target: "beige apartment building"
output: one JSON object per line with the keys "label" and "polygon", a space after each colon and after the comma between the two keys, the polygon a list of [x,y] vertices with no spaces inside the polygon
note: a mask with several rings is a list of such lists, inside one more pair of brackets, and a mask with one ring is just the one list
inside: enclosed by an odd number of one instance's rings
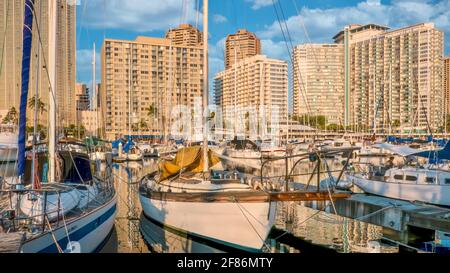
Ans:
{"label": "beige apartment building", "polygon": [[202,40],[202,32],[200,31],[196,28],[189,24],[181,24],[178,28],[172,29],[169,30],[166,34],[166,39],[167,39],[171,40],[173,45],[182,46],[197,46],[202,45],[203,41]]}
{"label": "beige apartment building", "polygon": [[293,53],[293,109],[293,116],[301,117],[321,115],[325,116],[326,124],[334,124],[343,125],[344,120],[344,48],[342,44],[303,44],[295,47]]}
{"label": "beige apartment building", "polygon": [[447,117],[450,113],[450,56],[446,56],[444,59],[444,86],[445,98],[446,108],[445,106],[446,111],[446,115]]}
{"label": "beige apartment building", "polygon": [[164,38],[138,37],[134,41],[105,39],[102,49],[102,76],[101,93],[102,117],[104,117],[105,134],[108,139],[113,139],[121,135],[149,135],[160,136],[168,133],[173,120],[169,119],[171,110],[180,105],[193,107],[195,98],[202,98],[202,68],[203,48],[200,44],[195,46],[176,45],[172,40]]}
{"label": "beige apartment building", "polygon": [[236,62],[239,62],[245,58],[250,57],[261,54],[261,45],[260,41],[255,34],[244,29],[239,29],[235,34],[231,34],[227,36],[225,46],[225,68],[228,69]]}
{"label": "beige apartment building", "polygon": [[394,126],[405,130],[412,128],[426,131],[429,123],[432,130],[439,130],[443,127],[444,107],[444,100],[440,99],[444,97],[443,84],[443,55],[444,43],[443,32],[435,28],[434,23],[424,23],[390,31],[387,27],[372,24],[364,25],[349,25],[334,37],[336,43],[343,44],[344,50],[345,89],[344,94],[344,118],[345,124],[359,130],[386,131]]}
{"label": "beige apartment building", "polygon": [[[21,88],[22,34],[23,30],[24,0],[5,0],[0,2],[0,37],[5,37],[0,44],[1,67],[0,80],[0,110],[7,110],[12,107],[19,108],[19,104]],[[76,62],[75,58],[76,16],[76,7],[65,0],[58,0],[57,36],[56,81],[57,115],[58,126],[67,126],[76,122],[76,115],[74,115],[76,107],[75,90],[75,78]],[[49,98],[49,86],[48,77],[46,73],[44,60],[48,60],[48,0],[35,1],[35,12],[41,36],[42,47],[40,46],[36,21],[33,21],[32,57],[30,67],[29,98],[33,97],[37,87],[40,100],[44,103],[47,111],[39,115],[39,123],[47,126]],[[35,114],[29,106],[27,116],[31,117]],[[28,118],[30,124],[34,118]]]}
{"label": "beige apartment building", "polygon": [[241,113],[236,113],[241,110],[250,107],[256,107],[258,121],[264,120],[259,112],[260,105],[265,106],[266,110],[266,115],[265,119],[268,123],[276,113],[271,111],[276,107],[278,108],[278,118],[280,122],[286,122],[287,118],[288,104],[288,65],[286,61],[270,59],[263,55],[257,55],[240,61],[224,71],[218,73],[214,79],[214,95],[215,104],[221,107],[223,118],[237,123]]}

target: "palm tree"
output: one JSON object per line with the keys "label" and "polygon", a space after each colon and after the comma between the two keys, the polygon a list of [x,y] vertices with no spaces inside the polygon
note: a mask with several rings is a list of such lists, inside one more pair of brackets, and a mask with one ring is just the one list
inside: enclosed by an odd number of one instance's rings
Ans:
{"label": "palm tree", "polygon": [[147,111],[147,115],[150,117],[155,117],[157,114],[157,109],[154,105],[154,103],[152,103],[149,107],[145,109]]}
{"label": "palm tree", "polygon": [[145,130],[149,129],[148,128],[148,126],[144,119],[141,119],[140,124],[139,122],[139,127]]}
{"label": "palm tree", "polygon": [[16,107],[11,107],[7,114],[3,120],[2,123],[5,124],[11,123],[16,124],[18,124],[18,114],[15,108]]}
{"label": "palm tree", "polygon": [[[37,110],[38,110],[40,114],[42,114],[47,111],[45,106],[45,102],[44,104],[38,96],[37,101]],[[36,96],[34,96],[29,100],[28,104],[29,103],[31,109],[34,109],[36,104],[35,99],[36,101]]]}

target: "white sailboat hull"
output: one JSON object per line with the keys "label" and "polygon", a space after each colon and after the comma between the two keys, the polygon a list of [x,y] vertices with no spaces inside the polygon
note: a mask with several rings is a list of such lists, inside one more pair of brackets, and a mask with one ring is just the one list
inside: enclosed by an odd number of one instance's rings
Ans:
{"label": "white sailboat hull", "polygon": [[144,196],[140,195],[140,199],[144,213],[148,217],[162,224],[182,231],[191,235],[243,250],[252,251],[260,251],[275,221],[276,202],[246,203],[220,202],[179,202],[151,199]]}
{"label": "white sailboat hull", "polygon": [[370,180],[360,177],[349,175],[347,175],[348,181],[352,182],[364,191],[364,192],[385,197],[410,201],[419,201],[437,205],[450,206],[450,185],[436,185],[395,183],[380,181]]}
{"label": "white sailboat hull", "polygon": [[[98,251],[99,249],[108,238],[109,235],[112,230],[117,209],[117,196],[114,196],[109,202],[95,210],[87,214],[68,222],[67,225],[67,229],[69,232],[69,237],[66,232],[64,225],[54,230],[53,233],[60,247],[65,251],[68,247],[69,238],[72,244],[72,252],[90,253]],[[41,235],[31,238],[24,243],[22,247],[22,253],[36,253],[40,252],[45,253],[53,253],[58,251],[51,232],[46,232]]]}

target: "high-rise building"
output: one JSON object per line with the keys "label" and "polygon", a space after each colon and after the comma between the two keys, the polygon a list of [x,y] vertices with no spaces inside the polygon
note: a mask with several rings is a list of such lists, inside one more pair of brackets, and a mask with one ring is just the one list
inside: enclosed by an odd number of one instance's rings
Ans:
{"label": "high-rise building", "polygon": [[261,45],[260,41],[255,34],[244,29],[239,29],[235,34],[231,34],[227,36],[226,40],[225,49],[225,68],[227,69],[231,67],[235,62],[238,62],[246,58],[261,54]]}
{"label": "high-rise building", "polygon": [[166,33],[166,39],[168,39],[172,41],[173,45],[182,46],[197,46],[202,45],[202,32],[200,31],[196,28],[189,24],[180,24],[179,28],[171,29]]}
{"label": "high-rise building", "polygon": [[342,44],[303,44],[295,47],[293,53],[293,68],[293,115],[298,117],[303,116],[312,116],[321,115],[325,116],[326,124],[334,124],[343,125],[344,113],[344,52]]}
{"label": "high-rise building", "polygon": [[102,49],[102,65],[101,108],[104,121],[106,138],[113,139],[120,135],[137,134],[158,135],[167,134],[173,120],[169,119],[170,111],[178,105],[193,107],[196,97],[202,98],[202,90],[203,48],[200,44],[193,46],[175,45],[170,39],[146,37],[137,37],[135,41],[105,39]]}
{"label": "high-rise building", "polygon": [[[272,116],[277,113],[271,110],[278,111],[278,118],[280,122],[286,122],[287,118],[288,104],[288,64],[284,61],[274,59],[270,59],[263,55],[257,55],[242,60],[216,75],[214,79],[214,90],[215,94],[214,101],[221,108],[224,119],[232,121],[239,118],[237,111],[245,110],[247,108],[253,107],[257,113],[258,121],[265,120],[270,123]],[[260,106],[264,106],[266,116],[263,118],[259,112]],[[239,121],[235,120],[236,124]]]}
{"label": "high-rise building", "polygon": [[[19,105],[21,86],[22,37],[24,14],[24,0],[3,0],[0,4],[0,110],[7,110],[14,106],[17,110]],[[58,0],[57,19],[57,29],[56,80],[55,90],[57,102],[57,116],[58,126],[66,126],[76,122],[75,109],[75,54],[76,20],[75,15],[76,7],[65,0]],[[39,112],[39,124],[46,125],[48,120],[49,90],[49,83],[47,74],[45,69],[46,65],[44,61],[48,61],[48,38],[49,34],[48,17],[48,0],[35,1],[35,19],[33,23],[32,55],[30,69],[29,98],[33,97],[37,87],[39,99],[44,103],[46,111]],[[27,115],[31,117],[34,113],[30,106]],[[28,123],[32,123],[34,118],[28,118]]]}
{"label": "high-rise building", "polygon": [[446,108],[445,106],[446,112],[446,116],[450,115],[450,56],[446,56],[444,59],[444,74],[443,72],[444,78],[444,86],[445,98]]}
{"label": "high-rise building", "polygon": [[344,117],[345,125],[356,126],[362,130],[374,130],[379,131],[393,126],[406,129],[412,128],[427,130],[428,126],[435,130],[443,127],[444,107],[444,100],[440,99],[444,97],[443,86],[443,32],[435,28],[434,23],[424,23],[390,31],[385,27],[372,24],[366,25],[351,25],[346,27],[334,37],[335,41],[344,45],[344,64],[345,78],[344,101]]}
{"label": "high-rise building", "polygon": [[90,101],[89,90],[86,85],[86,84],[77,83],[75,87],[76,103],[76,107],[77,111],[82,111],[91,109],[90,108]]}

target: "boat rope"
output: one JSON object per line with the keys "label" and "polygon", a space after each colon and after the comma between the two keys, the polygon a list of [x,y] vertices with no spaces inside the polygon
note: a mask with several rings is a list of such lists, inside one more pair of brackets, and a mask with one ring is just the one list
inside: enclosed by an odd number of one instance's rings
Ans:
{"label": "boat rope", "polygon": [[263,243],[266,248],[270,249],[270,246],[266,243],[264,238],[262,238],[262,237],[254,226],[251,222],[250,220],[244,212],[241,207],[241,206],[237,200],[233,197],[232,196],[232,200],[237,206],[240,210],[242,214],[254,231]]}
{"label": "boat rope", "polygon": [[[329,178],[330,179],[326,180],[328,194],[333,208],[334,214],[337,215],[337,211],[334,203],[330,189],[330,182],[328,181],[332,180],[334,184],[335,182],[333,176],[331,175],[329,166],[327,160],[324,160],[326,169],[327,169],[328,174]],[[320,190],[320,186],[319,184],[319,188]]]}
{"label": "boat rope", "polygon": [[44,215],[45,220],[50,232],[52,238],[56,246],[59,253],[64,253],[64,252],[57,241],[52,228],[47,216],[48,215]]}
{"label": "boat rope", "polygon": [[[68,230],[65,218],[64,207],[65,206],[59,206],[61,207],[62,215],[63,224],[65,229],[67,240],[68,238],[68,248],[69,246],[71,251],[72,249],[72,243],[70,239]],[[59,203],[61,203],[60,198],[60,193],[58,193],[59,197],[58,200],[59,198]]]}

